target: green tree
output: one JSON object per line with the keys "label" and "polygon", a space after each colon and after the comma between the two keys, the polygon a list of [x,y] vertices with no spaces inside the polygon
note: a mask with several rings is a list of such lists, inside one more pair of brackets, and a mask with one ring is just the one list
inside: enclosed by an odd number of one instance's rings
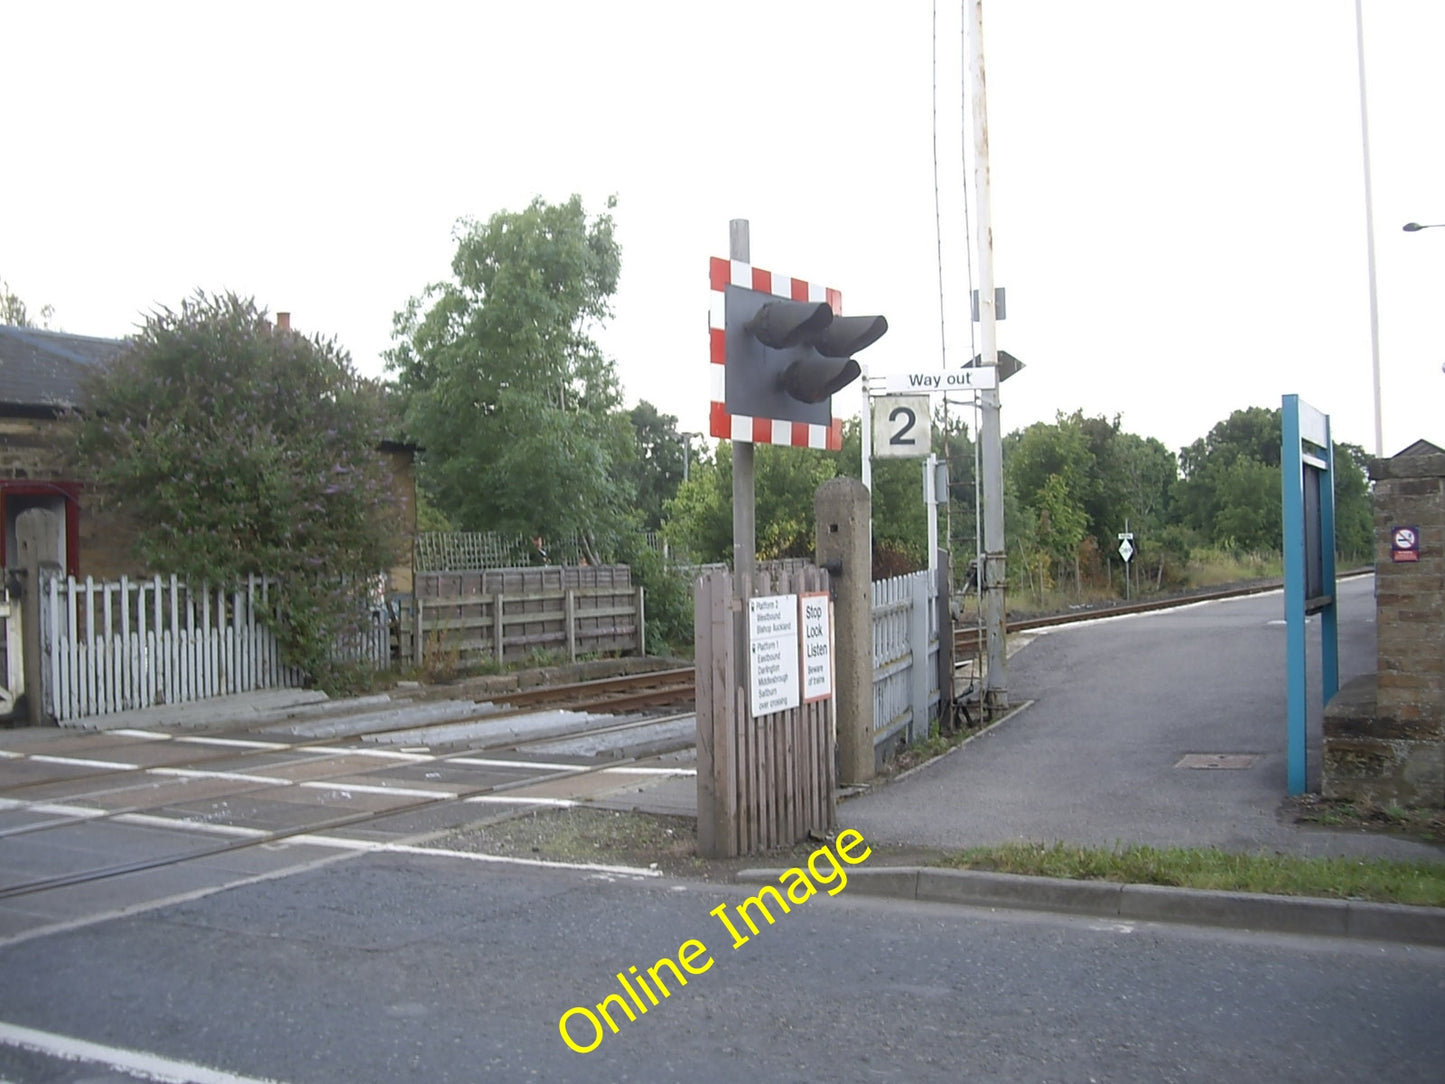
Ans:
{"label": "green tree", "polygon": [[[757,548],[759,557],[810,556],[814,548],[814,496],[819,485],[835,476],[861,477],[861,428],[855,419],[844,423],[841,452],[758,445],[755,454],[755,504]],[[731,444],[720,441],[715,457],[703,456],[693,467],[690,480],[666,506],[665,534],[703,562],[732,560]],[[920,459],[875,459],[872,471],[872,501],[875,556],[881,567],[927,567],[927,526]],[[950,495],[956,519],[952,530],[964,567],[973,552],[974,509],[973,448],[965,424],[955,419],[947,432],[934,425],[934,453],[950,461]],[[945,540],[946,511],[940,510],[940,540]]]}
{"label": "green tree", "polygon": [[730,560],[732,549],[731,442],[720,442],[714,451],[701,450],[691,466],[689,479],[679,486],[673,498],[665,503],[663,532],[673,546],[696,561],[710,563]]}
{"label": "green tree", "polygon": [[[839,453],[760,444],[755,447],[755,545],[759,559],[811,556],[815,547],[814,498],[818,486],[839,473]],[[676,498],[667,505],[667,536],[701,561],[732,561],[732,443],[719,441],[715,457],[694,463],[689,481],[680,487]]]}
{"label": "green tree", "polygon": [[396,315],[388,364],[405,398],[408,431],[424,449],[419,476],[443,512],[461,528],[553,537],[581,536],[594,560],[628,530],[632,493],[628,466],[634,455],[634,436],[621,404],[614,364],[599,350],[592,333],[609,317],[620,268],[620,253],[609,214],[589,218],[578,195],[556,206],[536,198],[523,212],[498,212],[485,222],[461,221],[450,279],[432,286]]}
{"label": "green tree", "polygon": [[1213,501],[1216,509],[1212,525],[1212,536],[1217,544],[1232,549],[1251,551],[1277,551],[1281,548],[1282,527],[1281,475],[1278,465],[1269,466],[1249,456],[1241,456],[1228,464],[1211,472],[1214,485]]}
{"label": "green tree", "polygon": [[643,527],[648,530],[661,529],[664,504],[674,496],[683,479],[685,450],[683,440],[677,429],[677,417],[660,413],[652,403],[642,400],[628,414],[634,437],[635,457],[630,466],[632,486],[635,494],[635,506]]}
{"label": "green tree", "polygon": [[1373,510],[1367,472],[1369,456],[1361,446],[1348,443],[1335,443],[1334,455],[1336,543],[1341,558],[1350,561],[1372,561],[1374,537]]}
{"label": "green tree", "polygon": [[1282,436],[1280,410],[1255,407],[1235,411],[1180,453],[1181,476],[1172,496],[1177,519],[1216,545],[1232,548],[1278,550],[1280,545],[1280,461]]}
{"label": "green tree", "polygon": [[1088,516],[1082,505],[1069,490],[1061,475],[1052,474],[1045,481],[1037,496],[1036,506],[1038,514],[1037,534],[1040,546],[1047,552],[1061,571],[1073,566],[1076,591],[1079,587],[1079,549],[1087,534]]}
{"label": "green tree", "polygon": [[253,300],[197,293],[174,311],[165,308],[148,318],[128,351],[92,378],[85,411],[75,426],[74,458],[105,500],[138,524],[137,555],[149,568],[197,583],[231,584],[253,573],[278,580],[276,627],[284,659],[324,685],[341,676],[331,657],[333,644],[359,615],[357,595],[393,561],[398,528],[388,475],[377,449],[390,423],[381,387],[356,375],[347,353],[333,342],[273,328]]}
{"label": "green tree", "polygon": [[49,328],[54,312],[53,306],[46,304],[40,310],[40,322],[37,326],[31,320],[27,305],[12,289],[4,279],[0,276],[0,325]]}

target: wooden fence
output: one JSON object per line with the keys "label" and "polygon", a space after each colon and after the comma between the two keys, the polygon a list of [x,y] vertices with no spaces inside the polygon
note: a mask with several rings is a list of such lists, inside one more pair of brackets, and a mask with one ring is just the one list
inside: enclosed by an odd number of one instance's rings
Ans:
{"label": "wooden fence", "polygon": [[554,653],[570,662],[582,655],[645,654],[645,608],[642,588],[633,586],[628,566],[548,566],[467,572],[417,573],[409,608],[401,610],[399,624],[399,655],[420,665],[438,653],[460,667],[491,660],[500,665],[533,659],[539,653]]}
{"label": "wooden fence", "polygon": [[[414,540],[414,572],[477,571],[499,569],[513,569],[532,565],[535,558],[533,539],[523,535],[509,535],[492,532],[420,532]],[[578,537],[543,539],[548,561],[572,565],[580,564],[582,548]]]}
{"label": "wooden fence", "polygon": [[[301,685],[303,674],[282,664],[277,641],[260,617],[269,605],[270,582],[254,576],[241,588],[193,588],[173,577],[99,582],[51,575],[41,577],[42,711],[62,724],[93,716],[263,689]],[[385,667],[389,660],[389,638],[384,609],[372,610],[363,629],[335,647],[337,658]]]}
{"label": "wooden fence", "polygon": [[[834,751],[836,722],[831,698],[754,718],[749,700],[747,622],[743,604],[734,599],[733,575],[714,571],[698,579],[695,591],[698,825],[700,853],[711,857],[731,857],[791,844],[806,838],[810,831],[829,832],[836,828]],[[795,572],[757,573],[752,594],[756,597],[828,590],[828,574],[811,567]]]}

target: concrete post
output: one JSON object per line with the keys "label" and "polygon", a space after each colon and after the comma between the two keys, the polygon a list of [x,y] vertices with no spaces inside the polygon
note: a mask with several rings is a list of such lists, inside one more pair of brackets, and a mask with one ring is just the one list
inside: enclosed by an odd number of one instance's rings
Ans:
{"label": "concrete post", "polygon": [[839,477],[820,485],[815,497],[817,564],[830,570],[834,592],[836,644],[835,689],[840,783],[848,785],[866,782],[875,775],[873,692],[871,562],[870,544],[871,502],[868,490],[859,480]]}
{"label": "concrete post", "polygon": [[25,511],[18,516],[16,525],[18,562],[25,575],[22,615],[24,674],[29,723],[33,726],[54,721],[43,712],[42,682],[43,678],[41,622],[41,572],[44,567],[59,570],[60,542],[60,521],[51,511],[37,508]]}

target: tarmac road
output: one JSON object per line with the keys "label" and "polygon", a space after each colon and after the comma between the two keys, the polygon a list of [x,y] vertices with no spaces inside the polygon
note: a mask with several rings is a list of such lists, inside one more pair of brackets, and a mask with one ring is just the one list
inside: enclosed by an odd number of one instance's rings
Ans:
{"label": "tarmac road", "polygon": [[[61,1084],[138,1079],[107,1064],[134,1065],[138,1053],[243,1076],[183,1076],[242,1084],[262,1078],[304,1084],[517,1081],[955,1081],[1008,1082],[1165,1081],[1416,1081],[1436,1078],[1445,1053],[1445,950],[886,901],[849,894],[809,899],[735,949],[710,910],[753,889],[480,864],[458,858],[368,854],[327,867],[0,948],[0,1022],[104,1048],[88,1062],[19,1048],[0,1033],[0,1079]],[[589,1054],[573,1053],[560,1039],[558,1020],[572,1006],[592,1006],[619,987],[614,974],[675,954],[688,938],[704,942],[712,964],[633,1022],[613,1008],[621,1026]],[[585,1046],[592,1032],[580,1016],[573,1028]]]}
{"label": "tarmac road", "polygon": [[[1408,858],[1441,858],[1442,849],[1389,836],[1297,826],[1280,818],[1286,790],[1283,596],[1275,593],[1062,627],[1036,635],[1009,660],[1010,702],[1033,701],[1015,715],[910,777],[841,804],[840,822],[880,841],[929,847],[957,848],[1021,840],[1101,846],[1130,843],[1308,854],[1364,854]],[[1375,667],[1373,577],[1360,577],[1340,582],[1340,683]],[[1317,787],[1320,735],[1318,618],[1310,620],[1311,775]],[[1255,758],[1246,769],[1194,769],[1178,766],[1186,754],[1245,754]]]}

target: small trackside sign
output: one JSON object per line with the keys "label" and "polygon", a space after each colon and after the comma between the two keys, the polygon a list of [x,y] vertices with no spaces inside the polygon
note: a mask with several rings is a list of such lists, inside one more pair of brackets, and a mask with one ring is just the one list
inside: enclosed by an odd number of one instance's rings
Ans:
{"label": "small trackside sign", "polygon": [[1419,529],[1415,526],[1396,526],[1391,528],[1391,557],[1393,562],[1417,562],[1420,556],[1419,537]]}

